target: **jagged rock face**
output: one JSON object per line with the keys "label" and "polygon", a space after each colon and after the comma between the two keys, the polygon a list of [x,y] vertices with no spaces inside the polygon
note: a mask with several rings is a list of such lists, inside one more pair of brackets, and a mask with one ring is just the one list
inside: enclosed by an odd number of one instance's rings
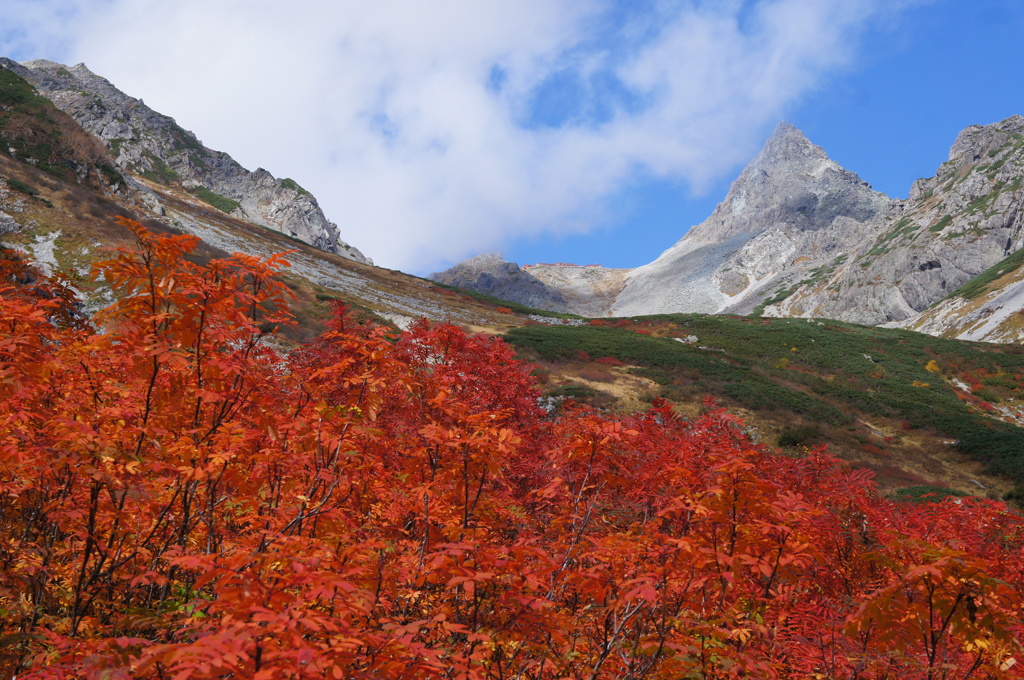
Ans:
{"label": "jagged rock face", "polygon": [[70,67],[44,60],[24,62],[17,71],[59,108],[69,114],[86,130],[98,137],[110,148],[120,167],[162,184],[179,183],[186,189],[206,189],[238,203],[232,214],[251,222],[284,233],[322,249],[361,262],[370,262],[363,254],[340,239],[337,226],[326,218],[314,197],[290,180],[278,180],[263,168],[251,173],[225,153],[208,149],[190,132],[180,127],[172,118],[153,111],[140,100],[128,96],[81,64]]}
{"label": "jagged rock face", "polygon": [[989,126],[970,126],[959,135],[946,161],[934,177],[915,181],[908,199],[894,204],[870,229],[871,237],[850,251],[848,258],[824,279],[798,287],[792,295],[765,311],[779,316],[822,316],[871,325],[886,323],[914,326],[916,317],[938,301],[1024,245],[1024,214],[1021,188],[1024,175],[1024,118],[1017,116]]}
{"label": "jagged rock face", "polygon": [[795,127],[782,122],[761,151],[735,181],[725,199],[706,221],[692,228],[687,235],[654,262],[632,271],[611,312],[616,316],[678,312],[749,311],[775,287],[826,266],[848,246],[862,238],[863,226],[892,202],[888,197],[871,189],[862,179],[833,162],[821,148],[814,145]]}
{"label": "jagged rock face", "polygon": [[869,220],[891,201],[885,195],[874,191],[854,173],[846,170],[830,159],[822,148],[811,143],[801,131],[787,123],[780,123],[761,150],[735,181],[726,197],[707,220],[693,228],[684,239],[717,244],[723,243],[740,234],[758,234],[774,228],[799,232],[814,231],[830,227],[838,217],[848,217],[858,222]]}
{"label": "jagged rock face", "polygon": [[595,317],[608,316],[631,270],[608,268],[595,265],[581,266],[558,264],[541,264],[529,266],[528,270],[505,260],[500,255],[488,254],[472,258],[444,271],[428,276],[431,280],[479,292],[539,309]]}
{"label": "jagged rock face", "polygon": [[624,286],[628,275],[632,270],[611,268],[593,265],[585,266],[570,266],[555,264],[538,264],[529,268],[530,274],[553,290],[559,292],[564,296],[566,303],[563,308],[555,311],[569,312],[590,317],[602,317],[609,316],[617,298]]}
{"label": "jagged rock face", "polygon": [[[792,126],[780,125],[760,153],[742,173],[715,212],[652,263],[634,270],[609,270],[591,281],[566,267],[567,274],[535,266],[529,272],[551,290],[562,293],[567,311],[590,315],[622,316],[670,312],[749,313],[761,307],[765,315],[833,318],[868,325],[894,325],[948,337],[1001,342],[1024,342],[1024,256],[1018,252],[1024,243],[1024,117],[1016,116],[989,126],[970,126],[959,135],[935,177],[916,181],[907,200],[891,200],[836,164]],[[950,295],[983,273],[965,292]],[[979,291],[977,280],[989,282]]]}
{"label": "jagged rock face", "polygon": [[566,300],[560,291],[550,287],[522,269],[516,264],[505,261],[499,254],[484,254],[470,259],[442,272],[431,274],[428,278],[434,281],[478,292],[532,307],[552,311],[565,311]]}

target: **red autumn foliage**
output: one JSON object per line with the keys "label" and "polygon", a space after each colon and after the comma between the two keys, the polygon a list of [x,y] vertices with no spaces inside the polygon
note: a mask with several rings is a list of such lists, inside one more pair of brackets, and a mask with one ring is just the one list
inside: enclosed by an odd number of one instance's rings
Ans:
{"label": "red autumn foliage", "polygon": [[594,360],[595,363],[611,366],[623,366],[626,364],[624,362],[615,357],[609,356],[601,357]]}
{"label": "red autumn foliage", "polygon": [[731,416],[710,405],[706,416],[687,422],[660,400],[648,412],[619,418],[572,404],[549,416],[539,409],[530,371],[501,340],[468,335],[455,327],[419,325],[398,337],[340,315],[319,340],[287,356],[267,343],[270,329],[288,324],[286,289],[274,276],[285,261],[236,255],[199,268],[184,259],[195,238],[153,236],[130,222],[140,244],[96,269],[121,297],[88,328],[53,323],[54,302],[0,283],[0,676],[7,678],[740,678],[1021,678],[1024,522],[998,502],[960,499],[925,505],[893,504],[876,495],[867,472],[850,470],[818,449],[798,460],[750,443]]}
{"label": "red autumn foliage", "polygon": [[889,457],[890,454],[879,446],[870,443],[866,443],[861,446],[864,451],[878,456]]}

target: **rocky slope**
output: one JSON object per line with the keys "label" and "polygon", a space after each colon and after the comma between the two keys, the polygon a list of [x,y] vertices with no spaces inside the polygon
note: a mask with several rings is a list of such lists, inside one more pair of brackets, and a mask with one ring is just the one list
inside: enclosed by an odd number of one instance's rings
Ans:
{"label": "rocky slope", "polygon": [[631,270],[610,268],[593,265],[579,266],[563,264],[537,264],[527,268],[530,274],[549,288],[561,294],[566,301],[564,307],[557,310],[592,317],[605,317],[610,315],[618,295],[621,291]]}
{"label": "rocky slope", "polygon": [[[653,262],[633,270],[593,270],[586,268],[530,267],[530,276],[544,284],[549,300],[561,293],[560,310],[600,316],[629,316],[675,312],[729,313],[828,318],[869,325],[894,325],[949,337],[1004,342],[1024,341],[1024,318],[1018,313],[1024,305],[1024,179],[1024,118],[1015,116],[990,126],[972,126],[961,132],[936,176],[915,182],[906,200],[893,200],[873,190],[855,174],[843,169],[794,127],[781,123],[714,212]],[[510,297],[518,294],[512,279],[491,284]],[[506,262],[501,271],[520,271]]]}
{"label": "rocky slope", "polygon": [[[130,97],[80,64],[70,67],[44,60],[29,61],[21,64],[3,58],[0,64],[28,80],[46,97],[107,145],[120,168],[165,185],[178,185],[233,216],[283,233],[325,250],[359,262],[369,262],[363,254],[340,238],[337,226],[326,218],[315,198],[292,180],[276,178],[262,168],[250,173],[227,154],[206,148],[192,133],[182,128],[171,118],[152,110],[140,100]],[[144,185],[135,188],[145,193]]]}
{"label": "rocky slope", "polygon": [[515,264],[505,261],[500,254],[489,253],[477,256],[456,265],[445,272],[433,274],[429,278],[440,283],[476,291],[484,294],[541,309],[564,312],[568,305],[565,296],[558,290],[545,284]]}
{"label": "rocky slope", "polygon": [[592,317],[607,317],[631,270],[561,264],[540,264],[521,267],[505,260],[499,254],[487,254],[471,258],[443,272],[431,274],[428,278],[441,283],[468,289],[539,309]]}
{"label": "rocky slope", "polygon": [[814,145],[796,128],[783,122],[778,126],[762,150],[735,181],[725,199],[706,221],[696,226],[654,262],[632,271],[611,312],[615,317],[683,311],[713,313],[753,308],[773,287],[806,274],[832,260],[840,252],[863,237],[864,224],[888,206],[891,200],[870,188],[862,179],[833,162],[821,148]]}
{"label": "rocky slope", "polygon": [[[1017,251],[1024,243],[1024,214],[1021,189],[1024,178],[1024,118],[1016,116],[990,126],[971,126],[960,133],[950,151],[949,158],[932,178],[915,181],[907,200],[897,202],[875,221],[862,242],[854,246],[842,262],[836,262],[828,275],[795,287],[784,299],[766,309],[769,314],[781,316],[824,316],[870,325],[886,323],[936,332],[958,328],[954,334],[975,339],[996,339],[994,324],[986,331],[979,331],[977,313],[968,324],[955,319],[977,309],[973,296],[958,296],[935,311],[927,309]],[[1012,296],[996,304],[1004,308],[1012,304]],[[993,311],[980,313],[987,318]]]}
{"label": "rocky slope", "polygon": [[[595,316],[625,316],[677,312],[749,311],[780,286],[799,281],[831,262],[861,239],[872,219],[889,208],[891,199],[871,189],[862,179],[833,162],[821,148],[814,145],[796,128],[783,122],[732,186],[726,198],[706,221],[696,226],[651,264],[632,270],[540,265],[529,268],[529,274],[546,285],[550,305],[559,292],[567,303],[559,310]],[[516,299],[518,274],[499,281],[489,280],[492,290],[501,288],[510,299]],[[452,282],[460,266],[433,276],[439,280]],[[500,272],[520,271],[506,262]],[[472,280],[462,279],[471,288]],[[492,268],[492,278],[500,273]]]}

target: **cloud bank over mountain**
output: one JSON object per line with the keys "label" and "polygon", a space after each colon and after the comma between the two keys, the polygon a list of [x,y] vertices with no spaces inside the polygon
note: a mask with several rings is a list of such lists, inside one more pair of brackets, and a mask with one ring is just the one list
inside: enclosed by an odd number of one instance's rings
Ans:
{"label": "cloud bank over mountain", "polygon": [[251,170],[258,166],[295,179],[318,195],[326,212],[363,252],[382,265],[423,273],[475,253],[500,248],[512,238],[585,231],[603,223],[607,199],[641,177],[680,179],[697,192],[749,160],[771,127],[802,99],[857,62],[861,34],[898,13],[903,5],[875,0],[791,0],[623,3],[526,1],[466,3],[452,0],[370,3],[311,1],[287,7],[277,1],[117,0],[101,3],[67,0],[15,0],[7,10],[0,48],[17,59],[44,57],[68,62],[85,61],[91,70],[197,133],[206,145],[226,150]]}

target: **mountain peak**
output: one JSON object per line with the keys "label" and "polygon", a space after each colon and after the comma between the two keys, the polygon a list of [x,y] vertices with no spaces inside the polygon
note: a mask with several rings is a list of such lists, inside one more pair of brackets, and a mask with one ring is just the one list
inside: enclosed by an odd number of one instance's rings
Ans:
{"label": "mountain peak", "polygon": [[687,237],[703,243],[722,243],[741,234],[754,235],[774,226],[802,231],[814,231],[830,226],[838,216],[847,216],[861,222],[871,217],[888,204],[889,198],[875,191],[854,173],[846,170],[830,158],[822,148],[814,144],[797,127],[781,121],[766,141],[765,145],[735,181],[725,199],[705,222],[693,228]]}
{"label": "mountain peak", "polygon": [[796,137],[800,139],[806,140],[806,137],[800,129],[784,120],[779,122],[768,139],[768,143],[775,139],[779,139],[787,137]]}
{"label": "mountain peak", "polygon": [[775,167],[781,164],[805,161],[813,162],[828,161],[828,156],[824,150],[810,141],[801,130],[789,123],[783,121],[778,124],[773,132],[766,141],[765,145],[752,162],[752,164]]}

